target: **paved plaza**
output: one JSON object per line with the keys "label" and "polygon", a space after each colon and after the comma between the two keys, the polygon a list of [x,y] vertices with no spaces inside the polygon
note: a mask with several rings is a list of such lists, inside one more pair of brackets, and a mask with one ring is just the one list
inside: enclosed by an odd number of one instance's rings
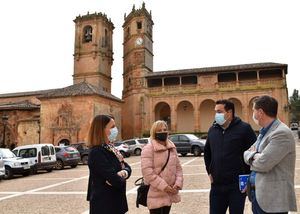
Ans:
{"label": "paved plaza", "polygon": [[[17,177],[13,179],[0,181],[0,213],[10,214],[23,213],[37,213],[48,214],[52,213],[77,214],[88,213],[89,204],[86,200],[86,194],[88,175],[88,167],[84,165],[80,165],[75,169],[68,168],[61,170],[55,170],[50,173],[41,173],[26,177]],[[209,205],[208,200],[210,184],[205,169],[203,156],[199,157],[189,156],[179,158],[183,167],[184,177],[184,187],[181,192],[182,202],[178,204],[173,204],[171,214],[192,214],[196,213],[203,214],[209,213]],[[148,213],[147,208],[143,207],[135,208],[136,188],[134,185],[134,181],[141,176],[140,165],[140,156],[133,156],[125,159],[133,168],[133,173],[127,183],[127,195],[129,206],[129,210],[128,214],[139,214]],[[295,185],[296,189],[298,207],[300,210],[300,141],[297,144],[297,153]],[[247,199],[245,213],[251,213],[251,209],[249,201]]]}

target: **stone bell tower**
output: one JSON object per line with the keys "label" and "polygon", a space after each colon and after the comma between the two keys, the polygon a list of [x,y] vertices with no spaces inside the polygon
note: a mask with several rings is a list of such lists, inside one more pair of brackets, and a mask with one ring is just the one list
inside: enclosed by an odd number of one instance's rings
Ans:
{"label": "stone bell tower", "polygon": [[153,72],[153,51],[152,28],[153,24],[151,12],[148,12],[145,7],[145,3],[143,3],[141,8],[136,10],[134,5],[128,16],[124,15],[123,33],[124,31],[123,54],[123,100],[126,102],[122,109],[123,125],[123,131],[122,135],[124,139],[132,137],[139,137],[143,135],[142,131],[145,123],[144,120],[146,101],[144,96],[146,88],[145,74]]}
{"label": "stone bell tower", "polygon": [[106,14],[98,13],[91,14],[87,13],[87,15],[81,16],[77,16],[75,20],[75,36],[74,59],[74,67],[73,82],[74,84],[79,83],[84,81],[91,84],[96,86],[110,93],[111,91],[111,68],[113,61],[113,44],[112,37],[114,26],[110,19],[107,18]]}

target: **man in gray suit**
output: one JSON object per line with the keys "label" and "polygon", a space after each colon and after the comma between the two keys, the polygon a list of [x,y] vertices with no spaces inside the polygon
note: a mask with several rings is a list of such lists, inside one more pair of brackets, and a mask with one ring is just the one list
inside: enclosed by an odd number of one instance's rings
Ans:
{"label": "man in gray suit", "polygon": [[295,141],[291,131],[286,125],[277,119],[278,102],[273,98],[269,96],[261,96],[254,101],[253,110],[253,120],[262,128],[256,142],[246,151],[244,153],[244,161],[251,166],[252,171],[249,178],[248,189],[248,194],[249,198],[252,202],[252,210],[254,214],[269,213],[288,213],[288,211],[296,211],[297,209],[295,192],[294,187],[295,163],[296,158],[295,149]]}

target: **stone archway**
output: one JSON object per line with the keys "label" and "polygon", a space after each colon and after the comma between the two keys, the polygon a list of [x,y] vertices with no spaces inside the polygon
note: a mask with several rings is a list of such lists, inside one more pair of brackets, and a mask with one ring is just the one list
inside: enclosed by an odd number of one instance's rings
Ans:
{"label": "stone archway", "polygon": [[236,98],[232,98],[228,99],[232,102],[233,102],[235,109],[235,116],[236,116],[242,119],[243,120],[245,119],[243,115],[242,108],[242,104],[240,100]]}
{"label": "stone archway", "polygon": [[257,97],[258,96],[254,97],[251,99],[250,99],[248,107],[248,119],[249,123],[251,126],[253,130],[258,131],[259,131],[260,127],[254,123],[254,122],[252,118],[253,114],[253,109],[252,111],[254,101]]}
{"label": "stone archway", "polygon": [[[0,147],[11,148],[16,146],[16,141],[15,136],[10,125],[8,124],[5,125],[5,138],[4,135],[4,126],[2,123],[0,126]],[[3,141],[4,139],[4,143]]]}
{"label": "stone archway", "polygon": [[63,139],[61,139],[58,143],[58,145],[66,145],[64,146],[69,145],[70,145],[70,140],[65,138]]}
{"label": "stone archway", "polygon": [[159,120],[163,120],[167,122],[167,123],[170,130],[171,124],[171,109],[169,105],[165,102],[158,102],[160,103],[156,104],[155,109],[155,121]]}
{"label": "stone archway", "polygon": [[177,122],[176,120],[177,128],[177,132],[194,132],[194,108],[192,104],[188,101],[181,101],[177,106]]}
{"label": "stone archway", "polygon": [[215,110],[214,111],[215,105],[215,101],[208,99],[206,100],[204,100],[200,105],[200,131],[203,132],[208,132],[208,130],[211,126],[214,120]]}

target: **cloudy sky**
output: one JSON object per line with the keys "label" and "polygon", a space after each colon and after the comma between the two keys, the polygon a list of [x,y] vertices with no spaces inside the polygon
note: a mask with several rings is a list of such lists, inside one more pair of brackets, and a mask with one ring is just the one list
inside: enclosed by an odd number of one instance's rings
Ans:
{"label": "cloudy sky", "polygon": [[[294,89],[300,89],[299,82],[300,74],[300,37],[299,24],[300,16],[297,1],[259,0],[244,1],[236,0],[217,1],[189,0],[184,1],[174,0],[145,0],[146,8],[151,11],[154,23],[153,29],[154,69],[156,71],[242,64],[250,63],[269,62],[284,63],[288,64],[288,87],[290,95]],[[114,63],[112,69],[112,93],[121,98],[122,88],[122,60],[123,50],[122,43],[124,14],[131,11],[133,4],[138,8],[142,6],[142,1],[133,0],[14,0],[0,2],[0,25],[1,29],[0,38],[1,45],[0,52],[0,94],[14,92],[30,91],[65,87],[72,84],[74,42],[74,20],[76,16],[95,12],[105,12],[115,25],[114,36]]]}

